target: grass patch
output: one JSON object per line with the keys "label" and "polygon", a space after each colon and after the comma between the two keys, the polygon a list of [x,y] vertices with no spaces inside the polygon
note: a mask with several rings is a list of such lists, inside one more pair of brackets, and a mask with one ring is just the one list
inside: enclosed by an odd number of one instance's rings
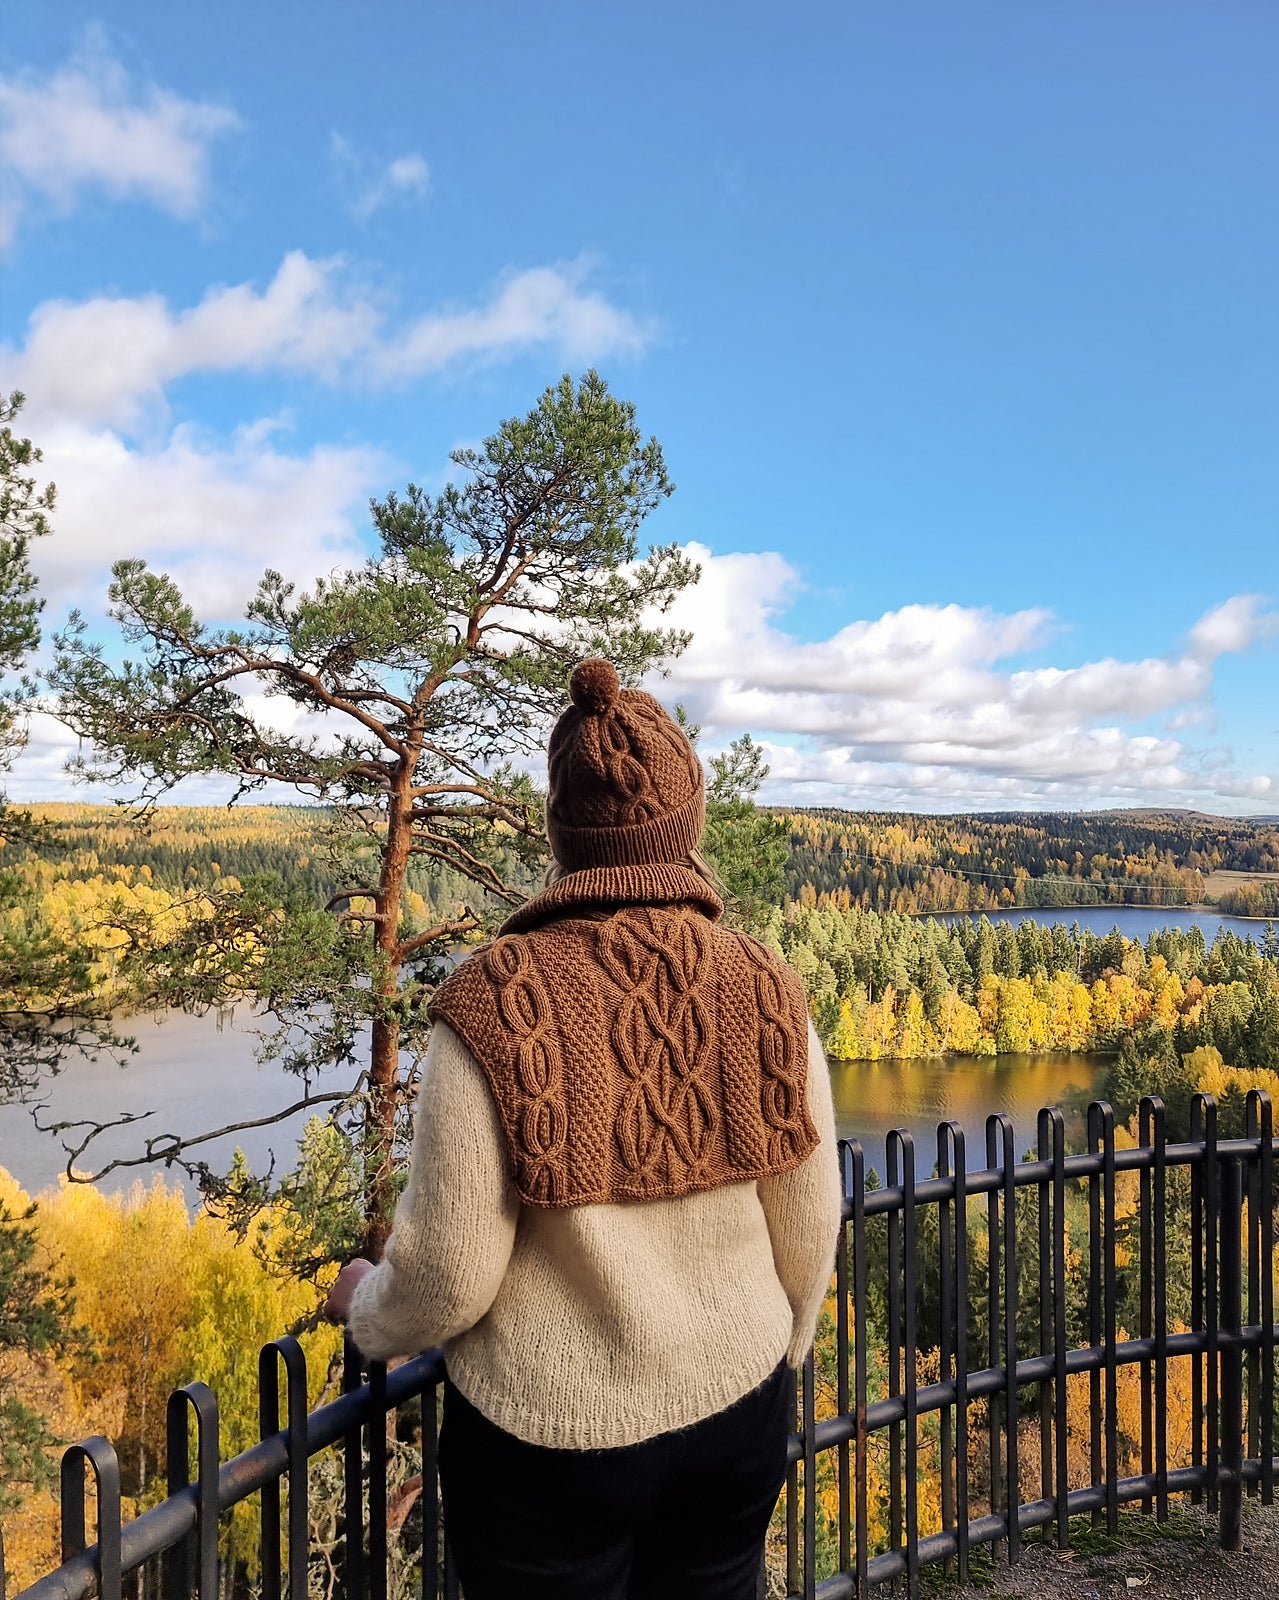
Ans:
{"label": "grass patch", "polygon": [[[1112,1577],[1127,1563],[1141,1563],[1146,1571],[1159,1566],[1159,1552],[1182,1543],[1211,1543],[1211,1532],[1201,1520],[1172,1505],[1167,1522],[1160,1524],[1151,1516],[1135,1510],[1120,1510],[1118,1531],[1111,1533],[1104,1526],[1094,1527],[1090,1515],[1071,1517],[1069,1558],[1076,1560],[1079,1577],[1099,1578]],[[969,1584],[990,1594],[996,1600],[1002,1592],[997,1581],[1004,1568],[997,1569],[991,1545],[972,1546],[969,1553]],[[947,1574],[939,1562],[921,1570],[921,1593],[925,1600],[943,1600],[960,1586],[954,1570]],[[1036,1545],[1056,1550],[1055,1524],[1030,1531],[1023,1538],[1023,1545]]]}
{"label": "grass patch", "polygon": [[1104,1526],[1094,1527],[1090,1516],[1073,1517],[1070,1522],[1070,1548],[1080,1557],[1104,1558],[1133,1550],[1149,1550],[1169,1541],[1204,1541],[1205,1531],[1202,1523],[1178,1508],[1170,1507],[1168,1520],[1161,1524],[1152,1515],[1130,1510],[1120,1512],[1118,1532],[1111,1533]]}
{"label": "grass patch", "polygon": [[[939,1600],[955,1591],[960,1585],[953,1560],[950,1573],[946,1572],[941,1563],[932,1563],[921,1569],[921,1594],[925,1600]],[[969,1573],[968,1584],[979,1589],[992,1590],[995,1578],[995,1565],[991,1545],[973,1545],[969,1551]]]}

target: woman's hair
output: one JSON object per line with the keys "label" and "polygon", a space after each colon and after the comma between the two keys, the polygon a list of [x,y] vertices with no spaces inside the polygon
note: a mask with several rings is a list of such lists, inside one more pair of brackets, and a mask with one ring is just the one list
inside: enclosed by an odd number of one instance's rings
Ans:
{"label": "woman's hair", "polygon": [[[699,849],[694,848],[678,864],[686,867],[702,879],[721,900],[728,902],[729,892],[709,862]],[[544,875],[544,887],[549,887],[570,873],[553,856]]]}

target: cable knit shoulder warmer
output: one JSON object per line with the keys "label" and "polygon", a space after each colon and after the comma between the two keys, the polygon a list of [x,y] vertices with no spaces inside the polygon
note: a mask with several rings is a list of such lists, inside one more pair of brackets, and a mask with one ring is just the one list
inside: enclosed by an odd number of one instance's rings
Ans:
{"label": "cable knit shoulder warmer", "polygon": [[780,1174],[672,1198],[551,1209],[522,1205],[507,1170],[506,1143],[483,1072],[457,1034],[439,1022],[432,1035],[418,1096],[410,1174],[383,1262],[356,1289],[350,1316],[351,1333],[366,1355],[386,1358],[442,1344],[451,1379],[491,1421],[529,1442],[567,1448],[602,1448],[630,1444],[698,1421],[734,1402],[764,1379],[784,1353],[795,1366],[807,1351],[831,1273],[841,1202],[829,1077],[815,1034],[809,1033],[808,1110],[820,1142],[800,1165]]}

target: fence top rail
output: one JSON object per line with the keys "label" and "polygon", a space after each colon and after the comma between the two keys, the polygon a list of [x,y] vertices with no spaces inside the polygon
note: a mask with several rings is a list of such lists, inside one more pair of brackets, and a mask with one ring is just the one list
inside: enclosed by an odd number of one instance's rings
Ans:
{"label": "fence top rail", "polygon": [[[1202,1140],[1121,1148],[1112,1146],[1100,1150],[1066,1155],[1062,1164],[1066,1181],[1101,1176],[1111,1164],[1116,1173],[1152,1168],[1160,1154],[1167,1167],[1203,1165],[1211,1145],[1218,1160],[1258,1159],[1266,1145],[1279,1156],[1279,1135],[1257,1136],[1210,1141]],[[932,1204],[956,1200],[957,1175],[949,1174],[917,1178],[909,1189],[916,1204]],[[901,1210],[906,1197],[906,1184],[895,1182],[864,1192],[863,1214],[869,1217]],[[965,1198],[973,1198],[1007,1187],[1010,1178],[1002,1166],[965,1171],[962,1175]],[[1052,1181],[1056,1168],[1052,1157],[1017,1162],[1012,1170],[1011,1183],[1019,1189]],[[841,1148],[866,1158],[858,1140],[840,1140]],[[845,1193],[844,1218],[852,1217],[852,1197]]]}

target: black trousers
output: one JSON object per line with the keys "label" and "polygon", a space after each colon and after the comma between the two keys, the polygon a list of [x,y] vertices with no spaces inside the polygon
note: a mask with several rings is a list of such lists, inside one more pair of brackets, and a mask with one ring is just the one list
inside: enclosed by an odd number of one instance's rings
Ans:
{"label": "black trousers", "polygon": [[439,1463],[446,1528],[465,1600],[755,1600],[767,1525],[784,1479],[792,1378],[783,1362],[765,1382],[731,1407],[697,1424],[629,1447],[579,1452],[531,1445],[494,1426],[446,1380]]}

